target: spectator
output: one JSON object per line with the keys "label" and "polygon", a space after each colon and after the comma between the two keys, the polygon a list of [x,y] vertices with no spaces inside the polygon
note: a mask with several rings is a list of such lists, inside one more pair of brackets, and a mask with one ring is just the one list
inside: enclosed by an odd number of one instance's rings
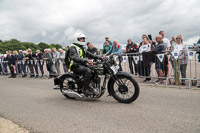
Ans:
{"label": "spectator", "polygon": [[[143,34],[142,37],[142,41],[145,37],[146,38],[148,39],[147,35]],[[139,43],[139,47],[140,47],[145,43],[143,41]]]}
{"label": "spectator", "polygon": [[48,50],[52,57],[52,69],[51,69],[53,73],[51,74],[54,75],[55,75],[55,71],[54,66],[55,63],[53,59],[53,54],[51,49],[48,49]]}
{"label": "spectator", "polygon": [[122,49],[120,45],[118,44],[117,40],[115,40],[114,39],[113,44],[112,48],[105,54],[108,55],[112,56],[115,55],[121,55],[122,53]]}
{"label": "spectator", "polygon": [[87,45],[88,47],[87,51],[93,54],[97,55],[98,53],[97,49],[96,49],[92,43],[88,42]]}
{"label": "spectator", "polygon": [[16,78],[16,76],[14,72],[15,61],[14,57],[15,58],[12,54],[11,56],[11,51],[7,51],[7,54],[6,61],[8,61],[8,65],[11,73],[11,76],[8,78]]}
{"label": "spectator", "polygon": [[25,51],[23,51],[24,59],[24,64],[27,75],[28,74],[30,70],[29,71],[29,67],[27,67],[28,65],[28,61],[26,60],[27,50]]}
{"label": "spectator", "polygon": [[[109,36],[107,36],[104,38],[106,39],[104,40],[109,42],[109,46],[110,44],[112,47],[113,43],[109,40]],[[102,46],[105,46],[105,42],[104,45]]]}
{"label": "spectator", "polygon": [[103,45],[103,55],[106,56],[106,53],[111,50],[112,46],[110,44],[109,46],[109,41],[105,41],[105,45]]}
{"label": "spectator", "polygon": [[174,36],[172,36],[172,38],[170,42],[170,43],[172,47],[171,48],[173,47],[173,43],[176,42],[176,37]]}
{"label": "spectator", "polygon": [[[30,72],[30,77],[32,78],[33,77],[37,78],[38,76],[38,71],[36,63],[35,65],[36,59],[36,54],[33,53],[31,49],[29,49],[27,50],[28,54],[26,56],[26,60],[28,64]],[[36,76],[34,73],[34,67],[36,71]]]}
{"label": "spectator", "polygon": [[[200,64],[200,38],[196,44],[194,42],[194,47],[198,54],[198,61]],[[197,80],[197,87],[200,87],[200,80]]]}
{"label": "spectator", "polygon": [[18,58],[20,71],[22,73],[23,71],[23,76],[21,77],[26,77],[27,75],[26,70],[26,66],[24,60],[24,56],[22,50],[19,50]]}
{"label": "spectator", "polygon": [[[182,78],[186,78],[186,70],[188,61],[188,57],[187,46],[186,44],[183,44],[183,36],[181,35],[177,35],[176,38],[176,42],[173,41],[172,43],[173,47],[173,51],[175,51],[179,53],[178,59],[180,63],[180,69],[182,77]],[[181,82],[182,85],[185,85],[185,79],[182,79]]]}
{"label": "spectator", "polygon": [[3,57],[0,53],[0,74],[3,74],[4,72],[3,61]]}
{"label": "spectator", "polygon": [[68,70],[64,60],[65,60],[65,53],[67,52],[63,51],[64,50],[60,48],[59,51],[59,53],[58,60],[62,62],[63,66],[63,69],[65,73],[69,71]]}
{"label": "spectator", "polygon": [[[145,78],[144,82],[150,81],[151,80],[150,75],[150,71],[151,65],[149,64],[146,66],[144,66],[144,62],[142,57],[141,59],[141,67],[139,68],[142,68],[143,74],[145,77],[146,75],[146,80]],[[142,54],[146,52],[150,52],[151,50],[151,45],[147,39],[148,38],[143,38],[143,44],[139,49],[139,53]]]}
{"label": "spectator", "polygon": [[[52,54],[53,64],[55,64],[56,72],[57,70],[57,75],[60,75],[60,63],[58,59],[59,54],[56,49],[57,48],[52,48]],[[55,70],[54,71],[55,73]]]}
{"label": "spectator", "polygon": [[164,31],[160,31],[159,34],[160,35],[162,36],[162,39],[166,46],[166,50],[169,51],[171,46],[169,39],[165,38],[165,34]]}
{"label": "spectator", "polygon": [[110,55],[108,56],[113,57],[113,55],[118,56],[120,61],[119,67],[120,65],[120,70],[122,71],[121,63],[122,59],[121,60],[122,56],[121,58],[122,50],[121,45],[118,44],[117,40],[114,40],[113,43],[113,45],[111,49],[109,49],[111,50],[107,52],[106,55]]}
{"label": "spectator", "polygon": [[40,50],[35,51],[37,52],[36,58],[39,65],[40,70],[41,74],[41,77],[39,78],[43,78],[44,76],[43,63],[44,65],[43,56],[43,55]]}
{"label": "spectator", "polygon": [[137,44],[134,43],[130,40],[132,39],[128,39],[127,41],[128,43],[126,47],[126,53],[128,53],[128,59],[130,71],[133,75],[134,74],[133,69],[133,65],[134,63],[135,72],[136,76],[138,72],[137,65],[134,60],[133,58],[134,54],[134,53],[138,52],[137,48]]}
{"label": "spectator", "polygon": [[2,54],[0,58],[0,65],[2,74],[5,75],[7,74],[7,68],[4,55]]}
{"label": "spectator", "polygon": [[[160,31],[159,34],[160,35],[162,36],[163,42],[164,42],[166,46],[166,50],[169,51],[171,47],[171,45],[169,39],[165,38],[165,34],[164,31]],[[165,77],[169,76],[168,75],[168,57],[166,52],[164,59],[165,67],[165,71],[164,69],[165,73]]]}
{"label": "spectator", "polygon": [[49,71],[49,79],[52,78],[54,73],[53,74],[52,66],[53,62],[52,61],[52,56],[48,49],[45,49],[44,52],[46,53],[43,54],[43,58],[46,62],[46,66],[48,71]]}
{"label": "spectator", "polygon": [[14,67],[13,65],[14,69],[14,73],[16,74],[20,74],[20,69],[18,59],[18,52],[17,51],[13,51],[13,55],[14,59],[13,59],[15,63]]}
{"label": "spectator", "polygon": [[[155,84],[161,84],[165,83],[163,81],[163,77],[165,76],[163,70],[164,62],[160,62],[160,61],[156,55],[155,59],[156,57],[156,62],[155,66],[156,64],[156,70],[159,78],[156,82],[155,80]],[[163,42],[162,37],[163,36],[160,35],[156,36],[156,42],[158,43],[154,49],[154,51],[158,54],[166,52],[166,43]]]}

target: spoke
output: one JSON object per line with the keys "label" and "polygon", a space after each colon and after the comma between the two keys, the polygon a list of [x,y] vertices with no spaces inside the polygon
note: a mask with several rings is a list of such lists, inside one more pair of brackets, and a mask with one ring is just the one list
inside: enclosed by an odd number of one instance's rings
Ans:
{"label": "spoke", "polygon": [[118,96],[121,95],[120,92],[116,92],[116,93]]}
{"label": "spoke", "polygon": [[[127,99],[133,96],[135,92],[135,88],[133,83],[128,79],[119,79],[115,81],[114,88],[115,93],[118,97],[122,98]],[[124,94],[119,91],[119,85],[125,85],[128,89],[128,91]]]}
{"label": "spoke", "polygon": [[129,90],[128,92],[129,94],[129,92],[134,94],[134,92]]}
{"label": "spoke", "polygon": [[119,90],[116,90],[115,93],[120,93]]}

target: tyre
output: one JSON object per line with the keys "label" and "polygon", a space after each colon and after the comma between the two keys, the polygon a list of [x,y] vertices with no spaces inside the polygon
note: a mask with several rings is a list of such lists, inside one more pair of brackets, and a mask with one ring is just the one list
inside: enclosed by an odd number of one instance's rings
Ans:
{"label": "tyre", "polygon": [[[114,99],[121,103],[130,103],[134,101],[138,98],[140,91],[140,89],[138,83],[131,77],[123,75],[119,75],[121,76],[117,76],[118,81],[117,79],[116,82],[114,79],[110,84],[110,92]],[[123,83],[119,85],[119,82]]]}
{"label": "tyre", "polygon": [[60,90],[61,92],[66,98],[71,99],[76,99],[76,98],[68,96],[66,93],[63,92],[67,91],[71,91],[72,92],[78,90],[78,86],[75,79],[72,77],[74,76],[68,75],[66,76],[62,79],[62,82],[60,86]]}

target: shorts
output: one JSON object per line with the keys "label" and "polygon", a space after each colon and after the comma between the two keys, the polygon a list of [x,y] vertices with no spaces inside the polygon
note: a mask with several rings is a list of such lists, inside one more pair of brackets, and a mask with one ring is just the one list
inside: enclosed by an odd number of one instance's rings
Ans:
{"label": "shorts", "polygon": [[157,70],[168,71],[168,59],[167,55],[164,55],[164,57],[163,62],[160,62],[160,61],[156,55],[155,64],[155,69]]}

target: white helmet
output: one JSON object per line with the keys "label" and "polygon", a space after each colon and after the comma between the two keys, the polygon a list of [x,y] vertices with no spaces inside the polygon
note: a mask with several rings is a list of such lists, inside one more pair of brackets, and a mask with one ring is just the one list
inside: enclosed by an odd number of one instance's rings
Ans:
{"label": "white helmet", "polygon": [[[76,33],[74,36],[74,43],[76,43],[83,46],[86,44],[85,40],[86,36],[82,33]],[[82,41],[80,41],[80,39],[85,39]]]}

